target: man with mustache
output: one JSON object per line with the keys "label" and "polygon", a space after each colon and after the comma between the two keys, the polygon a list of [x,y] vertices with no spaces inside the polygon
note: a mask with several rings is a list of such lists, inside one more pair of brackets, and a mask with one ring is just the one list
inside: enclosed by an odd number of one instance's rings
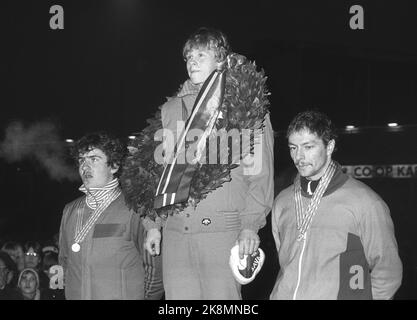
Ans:
{"label": "man with mustache", "polygon": [[[141,220],[139,215],[128,209],[119,185],[118,179],[122,162],[126,153],[126,149],[118,139],[104,133],[93,133],[83,137],[76,142],[73,151],[73,156],[78,162],[78,170],[83,183],[79,190],[85,195],[73,201],[65,206],[61,222],[59,241],[59,260],[64,269],[65,277],[65,299],[88,300],[92,299],[109,300],[132,299],[145,299],[145,276],[143,244],[144,235]],[[148,267],[146,271],[150,271],[151,277],[147,277],[147,281],[153,282],[152,275],[156,274]]]}
{"label": "man with mustache", "polygon": [[402,274],[402,267],[394,234],[394,228],[387,205],[373,190],[363,183],[343,173],[340,165],[331,158],[336,145],[336,134],[331,121],[325,114],[314,111],[307,111],[299,114],[293,119],[287,131],[288,143],[291,157],[298,171],[294,184],[281,192],[276,198],[272,212],[272,228],[279,256],[280,270],[277,281],[270,297],[276,299],[391,299],[401,284]]}

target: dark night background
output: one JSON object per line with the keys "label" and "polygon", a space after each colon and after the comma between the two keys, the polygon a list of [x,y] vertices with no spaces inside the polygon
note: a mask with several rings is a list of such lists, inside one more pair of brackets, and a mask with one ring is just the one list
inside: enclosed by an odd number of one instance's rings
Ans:
{"label": "dark night background", "polygon": [[[88,132],[103,129],[110,131],[125,139],[129,134],[140,131],[159,106],[176,91],[186,76],[181,50],[187,36],[201,26],[210,26],[223,30],[229,37],[233,50],[255,61],[268,75],[272,123],[277,135],[275,143],[276,192],[288,184],[293,170],[283,133],[289,122],[299,111],[313,107],[327,113],[340,129],[351,123],[361,128],[355,133],[341,132],[335,159],[344,165],[365,164],[417,164],[417,21],[413,1],[399,1],[393,2],[376,0],[338,1],[213,1],[207,2],[118,0],[86,1],[19,1],[3,0],[0,4],[1,53],[0,57],[1,91],[0,144],[4,140],[11,123],[21,122],[23,134],[38,123],[52,123],[56,130],[50,133],[58,137],[67,151],[66,138],[76,139]],[[2,207],[0,214],[0,240],[48,240],[58,231],[63,206],[79,195],[79,181],[52,178],[37,159],[32,145],[34,140],[26,137],[21,147],[32,150],[25,158],[11,160],[0,148],[0,180]],[[382,196],[390,208],[404,269],[403,283],[396,297],[400,299],[417,299],[417,245],[414,231],[417,227],[417,176],[404,179],[379,178],[362,180]],[[268,256],[265,266],[256,281],[244,288],[245,298],[266,299],[274,282],[278,269],[269,223],[261,232],[262,244]],[[349,29],[349,8],[354,4],[362,5],[365,15],[365,30]],[[64,9],[64,30],[52,30],[49,26],[49,7],[59,3]],[[397,122],[402,126],[395,130],[387,130],[387,122]],[[48,144],[48,138],[43,137],[39,143]]]}

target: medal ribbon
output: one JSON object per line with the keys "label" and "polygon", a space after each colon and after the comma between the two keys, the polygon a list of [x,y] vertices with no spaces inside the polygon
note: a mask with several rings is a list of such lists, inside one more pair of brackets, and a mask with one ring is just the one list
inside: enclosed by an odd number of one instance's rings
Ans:
{"label": "medal ribbon", "polygon": [[110,191],[105,198],[98,207],[94,210],[92,215],[88,218],[84,226],[82,226],[83,214],[83,208],[79,207],[78,210],[75,233],[74,242],[78,244],[82,242],[103,211],[116,199],[121,195],[121,189],[117,187]]}
{"label": "medal ribbon", "polygon": [[336,165],[332,160],[326,169],[326,170],[318,185],[318,186],[308,204],[307,210],[304,210],[302,202],[301,189],[300,176],[297,177],[295,183],[294,188],[294,192],[296,211],[296,216],[297,230],[299,230],[299,234],[297,240],[299,241],[305,238],[305,234],[311,225],[313,216],[316,214],[317,209],[322,197],[328,186],[336,170]]}

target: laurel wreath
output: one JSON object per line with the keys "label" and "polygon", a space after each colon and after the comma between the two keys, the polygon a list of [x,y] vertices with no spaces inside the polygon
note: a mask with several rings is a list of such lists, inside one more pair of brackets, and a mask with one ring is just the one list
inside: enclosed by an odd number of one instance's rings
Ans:
{"label": "laurel wreath", "polygon": [[[226,182],[231,181],[230,171],[238,166],[234,161],[224,164],[199,164],[194,174],[190,187],[189,200],[183,203],[167,206],[156,210],[153,208],[156,189],[163,170],[163,165],[157,163],[154,159],[154,151],[161,142],[154,140],[155,133],[162,128],[161,111],[157,110],[153,118],[147,120],[148,124],[135,139],[131,140],[128,147],[130,152],[124,163],[120,180],[127,206],[143,216],[149,216],[153,221],[158,216],[163,217],[181,211],[189,206],[195,206],[211,192],[222,186]],[[226,77],[224,98],[220,110],[224,116],[216,121],[216,130],[247,129],[262,129],[265,116],[268,112],[269,102],[268,98],[270,94],[266,86],[266,77],[263,70],[258,71],[255,62],[251,62],[242,55],[233,53],[228,56],[226,67]]]}

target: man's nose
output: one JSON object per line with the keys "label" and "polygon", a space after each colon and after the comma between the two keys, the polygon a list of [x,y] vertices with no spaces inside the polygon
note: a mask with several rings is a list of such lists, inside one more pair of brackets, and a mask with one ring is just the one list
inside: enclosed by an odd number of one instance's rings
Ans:
{"label": "man's nose", "polygon": [[297,151],[295,153],[295,159],[296,161],[303,160],[304,158],[304,153],[301,149],[297,149]]}
{"label": "man's nose", "polygon": [[87,161],[83,161],[80,166],[82,170],[83,169],[87,169],[90,168],[90,163],[86,160]]}

